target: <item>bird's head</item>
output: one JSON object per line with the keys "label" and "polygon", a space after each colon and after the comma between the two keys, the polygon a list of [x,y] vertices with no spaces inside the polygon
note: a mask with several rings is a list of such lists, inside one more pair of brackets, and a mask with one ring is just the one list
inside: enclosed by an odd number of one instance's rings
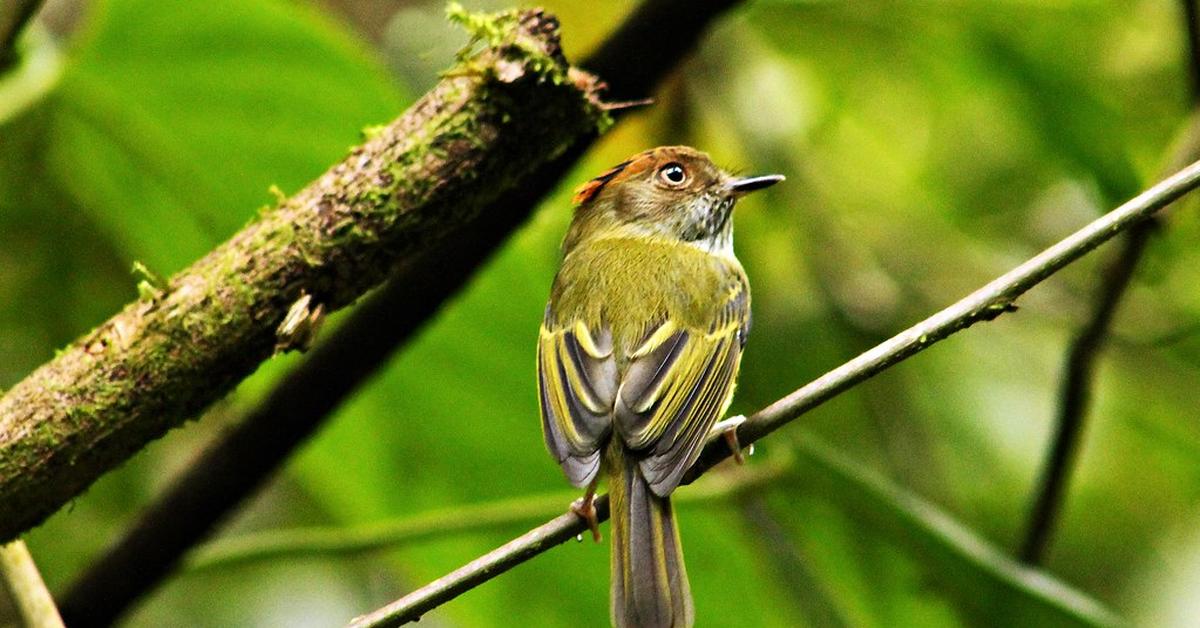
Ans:
{"label": "bird's head", "polygon": [[581,241],[596,237],[642,237],[680,241],[714,252],[732,251],[732,223],[730,215],[736,201],[746,193],[767,187],[785,179],[780,175],[736,177],[717,167],[707,154],[685,145],[656,148],[637,154],[581,186],[574,197],[578,212],[563,246],[568,251]]}

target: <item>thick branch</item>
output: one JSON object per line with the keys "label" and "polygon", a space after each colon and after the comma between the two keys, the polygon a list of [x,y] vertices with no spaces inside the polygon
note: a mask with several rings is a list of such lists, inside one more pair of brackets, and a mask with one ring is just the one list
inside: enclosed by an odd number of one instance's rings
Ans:
{"label": "thick branch", "polygon": [[[591,144],[595,135],[584,137],[562,156],[539,168],[452,236],[456,246],[435,248],[399,272],[351,315],[267,396],[266,400],[204,454],[145,511],[127,533],[74,583],[60,605],[65,616],[115,617],[163,578],[187,550],[206,536],[220,520],[263,483],[324,421],[371,374],[455,293],[562,179]],[[691,51],[709,24],[734,1],[649,0],[638,7],[620,28],[580,65],[598,75],[623,100],[648,96],[660,80]],[[674,44],[670,48],[641,38],[648,28]]]}
{"label": "thick branch", "polygon": [[60,353],[0,398],[0,540],[7,540],[45,518],[102,474],[229,391],[276,349],[276,329],[292,305],[305,294],[329,311],[347,305],[380,282],[395,267],[434,247],[445,233],[469,220],[521,177],[568,148],[579,137],[593,134],[606,118],[596,99],[592,79],[569,70],[559,48],[556,20],[539,12],[506,13],[486,29],[494,46],[464,60],[424,98],[312,184],[261,217],[212,252]]}
{"label": "thick branch", "polygon": [[28,628],[62,628],[64,624],[36,566],[24,542],[19,539],[0,547],[0,582],[8,593],[21,619],[22,624]]}
{"label": "thick branch", "polygon": [[[1135,271],[1158,224],[1158,219],[1149,219],[1131,228],[1123,237],[1123,244],[1116,257],[1104,271],[1091,316],[1069,347],[1064,366],[1054,433],[1031,509],[1025,536],[1018,555],[1023,562],[1036,565],[1043,561],[1060,513],[1092,397],[1096,367],[1108,338],[1113,318],[1132,281]],[[1181,0],[1184,27],[1187,35],[1187,63],[1190,93],[1194,108],[1200,106],[1200,25],[1196,0]],[[1200,156],[1200,131],[1194,118],[1188,123],[1182,148],[1177,150],[1169,165],[1172,171]]]}
{"label": "thick branch", "polygon": [[[1031,288],[1116,235],[1133,226],[1200,185],[1200,162],[1195,162],[966,297],[846,363],[749,417],[737,432],[742,445],[751,444],[840,393],[977,322],[994,319],[1002,313],[1015,310],[1014,300]],[[353,620],[354,628],[394,626],[418,620],[423,614],[547,550],[587,530],[587,523],[570,511],[429,584],[376,611]],[[731,455],[723,439],[711,440],[686,477],[689,482]],[[603,521],[609,516],[607,494],[596,501],[598,516]]]}

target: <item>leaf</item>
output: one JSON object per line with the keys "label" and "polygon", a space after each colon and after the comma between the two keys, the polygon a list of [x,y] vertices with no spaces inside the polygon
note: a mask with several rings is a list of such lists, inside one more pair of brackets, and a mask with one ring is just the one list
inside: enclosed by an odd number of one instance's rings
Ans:
{"label": "leaf", "polygon": [[1005,625],[1068,626],[1121,626],[1127,623],[1100,603],[1041,570],[1022,565],[934,505],[886,480],[836,451],[811,435],[797,439],[798,466],[796,485],[813,489],[837,508],[858,519],[867,521],[871,527],[904,551],[919,558],[928,580],[977,618]]}
{"label": "leaf", "polygon": [[380,66],[349,38],[309,10],[277,0],[164,3],[147,0],[110,0],[103,2],[57,92],[47,159],[51,174],[132,258],[143,260],[151,269],[166,275],[193,261],[254,216],[254,208],[274,201],[267,191],[272,184],[291,192],[318,175],[359,139],[359,129],[392,118],[400,112],[399,90],[389,82]]}

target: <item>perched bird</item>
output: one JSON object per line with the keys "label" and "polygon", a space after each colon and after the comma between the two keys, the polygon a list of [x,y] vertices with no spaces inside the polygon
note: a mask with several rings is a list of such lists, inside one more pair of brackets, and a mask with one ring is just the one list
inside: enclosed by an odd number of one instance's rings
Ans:
{"label": "perched bird", "polygon": [[593,500],[601,469],[607,469],[612,524],[611,617],[614,626],[649,628],[693,625],[694,610],[669,496],[696,458],[731,401],[743,346],[751,323],[749,281],[733,252],[731,211],[740,196],[784,180],[780,175],[737,178],[717,168],[706,154],[685,146],[658,147],[634,156],[583,185],[575,195],[576,213],[562,245],[563,258],[551,292],[537,346],[539,396],[545,443],[574,486],[587,489],[584,498],[572,506],[599,537]]}

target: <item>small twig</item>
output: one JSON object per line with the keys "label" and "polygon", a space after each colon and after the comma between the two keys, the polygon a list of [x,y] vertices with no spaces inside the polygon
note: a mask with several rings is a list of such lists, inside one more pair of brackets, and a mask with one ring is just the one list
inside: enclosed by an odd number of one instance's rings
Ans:
{"label": "small twig", "polygon": [[[742,446],[748,446],[836,395],[977,322],[988,320],[1015,309],[1014,301],[1026,291],[1121,232],[1138,223],[1200,185],[1200,161],[1186,167],[966,297],[750,416],[737,433]],[[357,618],[351,625],[355,628],[394,626],[419,619],[421,615],[521,563],[585,531],[586,523],[572,513],[566,513],[435,581],[370,614]],[[723,439],[711,440],[684,481],[695,479],[731,454]],[[607,494],[596,501],[599,520],[604,521],[609,515]]]}
{"label": "small twig", "polygon": [[42,0],[6,0],[0,7],[0,71],[4,70],[14,62],[17,56],[16,49],[16,40],[42,4]]}
{"label": "small twig", "polygon": [[1192,103],[1200,102],[1200,8],[1195,0],[1180,0],[1184,18],[1184,24],[1188,45],[1187,68],[1189,75],[1189,84]]}
{"label": "small twig", "polygon": [[1096,365],[1109,334],[1111,322],[1119,304],[1130,284],[1155,225],[1154,221],[1146,221],[1131,228],[1122,239],[1123,245],[1115,260],[1106,270],[1091,318],[1070,346],[1065,364],[1055,431],[1046,464],[1032,508],[1025,538],[1019,554],[1020,561],[1036,566],[1042,562],[1058,516],[1075,458],[1092,394]]}
{"label": "small twig", "polygon": [[[755,414],[738,430],[742,444],[754,442],[852,386],[919,352],[976,322],[993,319],[1003,313],[1015,309],[1014,301],[1031,288],[1108,240],[1135,225],[1200,185],[1200,162],[1195,162],[1166,178],[1124,204],[1099,218],[961,300],[873,348]],[[710,444],[689,473],[689,477],[696,477],[724,458],[728,453]]]}
{"label": "small twig", "polygon": [[[1033,500],[1026,532],[1018,555],[1021,561],[1034,565],[1041,564],[1053,535],[1074,464],[1093,393],[1096,366],[1110,335],[1112,321],[1140,263],[1151,237],[1160,224],[1152,217],[1134,226],[1123,235],[1123,244],[1116,257],[1104,271],[1091,316],[1070,345],[1064,365],[1055,430],[1042,474]],[[1181,0],[1188,45],[1187,63],[1191,100],[1200,107],[1200,25],[1198,21],[1196,0]],[[1177,151],[1169,166],[1172,170],[1200,156],[1200,141],[1194,121],[1189,121],[1182,149]]]}
{"label": "small twig", "polygon": [[16,540],[0,547],[0,578],[26,628],[63,628],[64,625],[53,600],[24,542],[20,540]]}
{"label": "small twig", "polygon": [[[396,626],[418,620],[425,613],[453,599],[462,593],[530,559],[587,531],[587,524],[582,518],[569,511],[452,572],[428,584],[396,601],[369,614],[355,618],[350,624],[350,628],[378,628]],[[609,501],[607,493],[594,501],[598,521],[607,521],[609,514]]]}
{"label": "small twig", "polygon": [[805,625],[829,628],[840,628],[849,624],[814,572],[812,563],[797,544],[789,531],[771,511],[766,496],[758,493],[745,494],[739,501],[739,511],[744,522],[750,529],[750,536],[755,539],[755,548],[762,562],[773,571],[775,577],[787,593],[787,597],[805,619]]}
{"label": "small twig", "polygon": [[[513,498],[464,506],[352,527],[313,527],[273,530],[220,539],[198,548],[186,559],[185,568],[195,571],[286,557],[310,557],[324,555],[343,555],[394,547],[403,544],[464,534],[500,530],[533,523],[562,514],[565,507],[578,497],[576,492],[562,492]],[[677,495],[676,504],[706,503],[731,498],[768,485],[788,472],[790,459],[780,459],[753,468],[744,473],[708,477]]]}

